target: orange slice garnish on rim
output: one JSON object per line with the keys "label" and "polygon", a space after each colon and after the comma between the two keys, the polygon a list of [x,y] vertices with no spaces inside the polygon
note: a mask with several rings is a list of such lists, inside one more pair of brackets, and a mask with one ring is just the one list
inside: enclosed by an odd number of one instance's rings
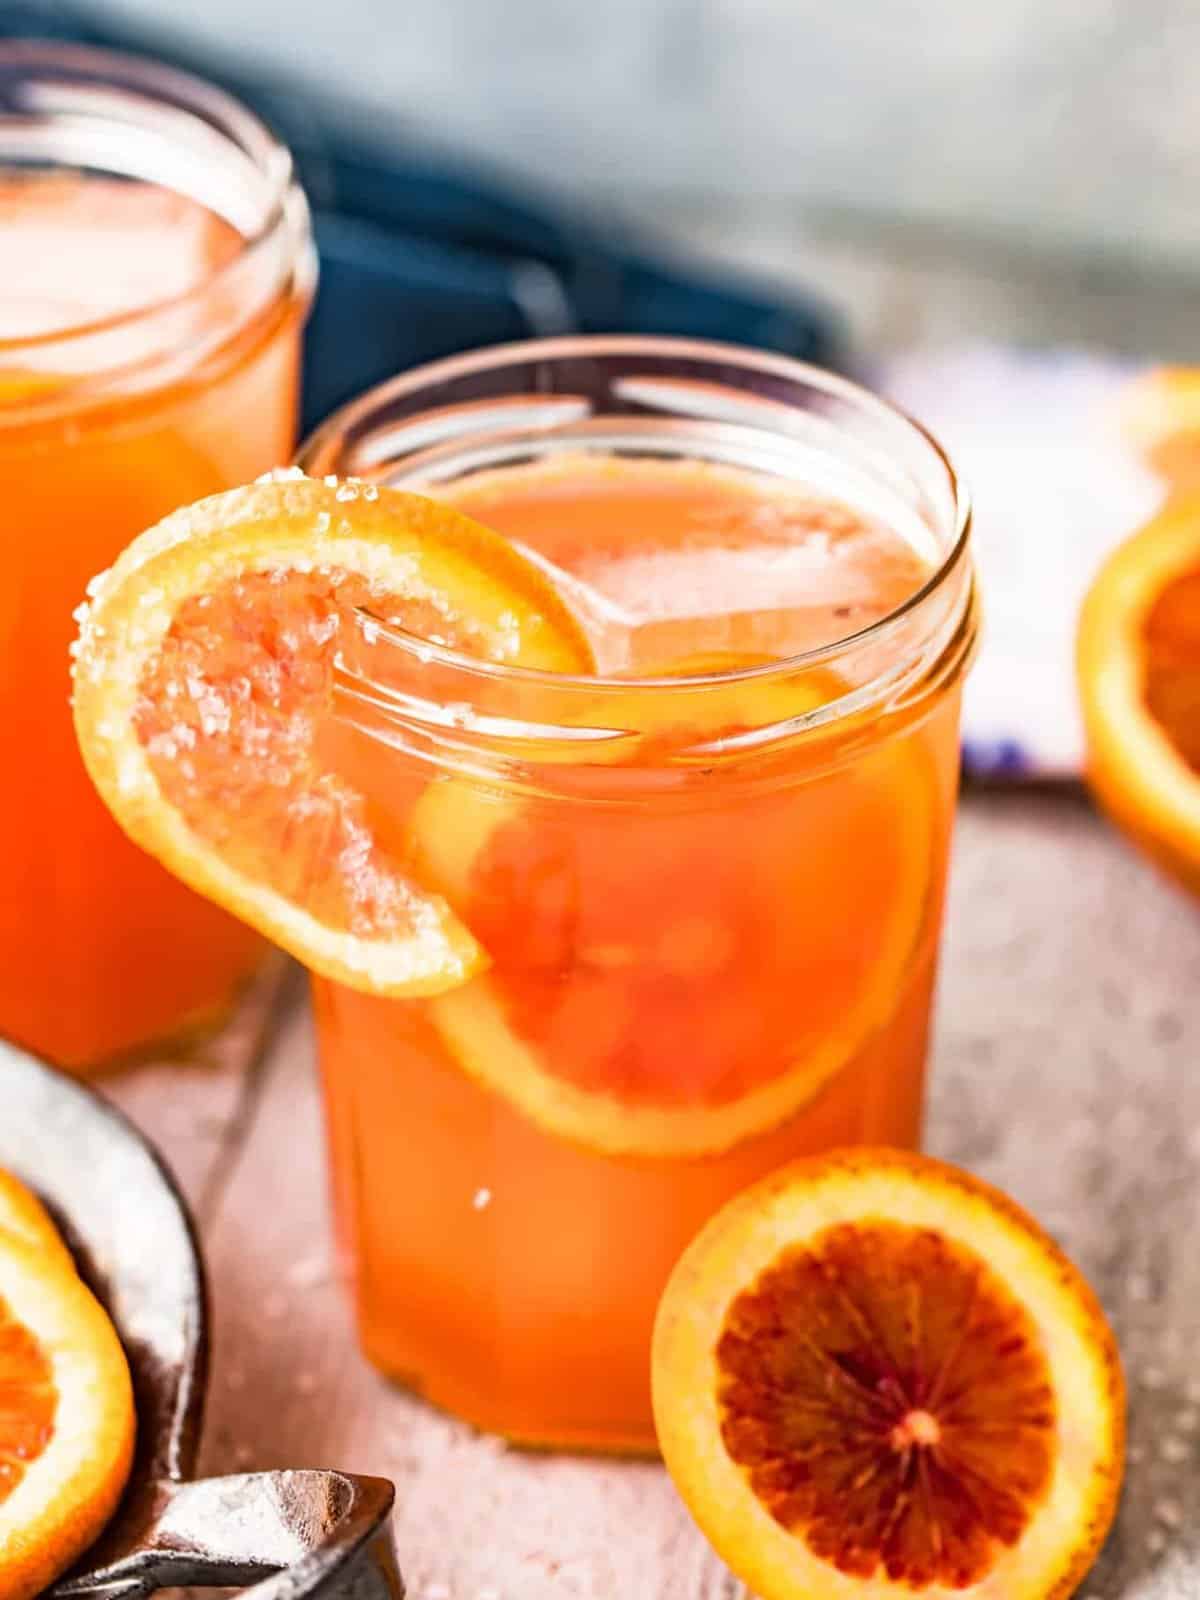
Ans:
{"label": "orange slice garnish on rim", "polygon": [[1068,1595],[1091,1564],[1114,1516],[1123,1467],[1124,1386],[1116,1343],[1090,1287],[1036,1223],[1002,1194],[953,1167],[900,1152],[858,1150],[799,1162],[742,1194],[708,1225],[680,1259],[661,1301],[653,1342],[653,1399],[659,1441],[670,1472],[697,1523],[732,1570],[762,1600],[907,1600],[919,1593],[1048,1600]]}
{"label": "orange slice garnish on rim", "polygon": [[549,584],[499,537],[445,506],[400,491],[287,475],[209,498],[175,514],[136,540],[97,584],[82,618],[75,665],[74,715],[84,761],[103,799],[127,833],[186,882],[261,930],[320,974],[381,994],[428,994],[458,984],[486,964],[487,956],[442,898],[415,885],[378,836],[365,798],[322,762],[320,735],[329,710],[339,639],[365,609],[386,622],[489,661],[562,671],[587,671],[591,657],[578,627]]}
{"label": "orange slice garnish on rim", "polygon": [[28,1241],[5,1229],[5,1216],[45,1217],[34,1198],[26,1193],[27,1207],[12,1200],[20,1186],[5,1176],[4,1191],[9,1203],[0,1216],[0,1600],[25,1600],[41,1592],[93,1542],[116,1507],[132,1464],[135,1418],[130,1376],[121,1346],[105,1313],[77,1276],[64,1245]]}
{"label": "orange slice garnish on rim", "polygon": [[1200,494],[1179,497],[1110,556],[1093,581],[1080,617],[1077,646],[1078,680],[1088,748],[1088,778],[1095,795],[1112,817],[1161,867],[1195,893],[1200,893]]}
{"label": "orange slice garnish on rim", "polygon": [[[432,783],[411,815],[414,871],[444,896],[492,959],[488,972],[431,1002],[429,1015],[459,1067],[552,1135],[612,1155],[674,1158],[710,1155],[779,1126],[807,1105],[886,1020],[923,933],[933,880],[937,824],[932,773],[913,741],[893,740],[828,774],[736,795],[704,780],[653,803],[519,796],[455,777]],[[639,761],[813,711],[839,691],[828,673],[789,680],[735,678],[704,693],[690,713],[679,711],[682,694],[631,705],[616,689],[600,690],[585,716],[589,727],[640,728],[642,751],[624,751],[632,780]],[[707,660],[691,670],[728,671],[734,662]]]}

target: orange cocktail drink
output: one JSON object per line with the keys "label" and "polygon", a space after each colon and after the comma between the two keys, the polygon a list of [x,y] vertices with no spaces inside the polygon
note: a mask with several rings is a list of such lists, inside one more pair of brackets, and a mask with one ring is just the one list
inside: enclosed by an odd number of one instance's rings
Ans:
{"label": "orange cocktail drink", "polygon": [[376,1365],[476,1424],[526,1442],[632,1449],[652,1444],[647,1353],[654,1308],[670,1268],[700,1225],[732,1194],[790,1157],[842,1142],[916,1143],[956,779],[959,688],[976,629],[965,508],[946,460],[916,427],[840,380],[772,358],[669,342],[598,340],[523,347],[450,362],[401,380],[334,417],[305,452],[308,472],[358,473],[443,498],[506,536],[549,575],[588,632],[597,674],[573,678],[488,666],[393,629],[366,625],[345,649],[329,758],[370,799],[374,829],[450,907],[487,953],[487,969],[432,997],[388,1000],[318,978],[315,995],[341,1241],[354,1276],[362,1343]]}
{"label": "orange cocktail drink", "polygon": [[288,457],[295,438],[300,327],[311,289],[312,258],[307,215],[283,149],[247,112],[210,87],[168,71],[103,53],[50,45],[0,45],[0,485],[8,534],[0,599],[0,830],[0,1033],[72,1068],[89,1069],[220,1015],[260,957],[258,937],[186,889],[125,839],[88,784],[71,730],[67,650],[84,586],[139,530],[182,502],[253,476]]}

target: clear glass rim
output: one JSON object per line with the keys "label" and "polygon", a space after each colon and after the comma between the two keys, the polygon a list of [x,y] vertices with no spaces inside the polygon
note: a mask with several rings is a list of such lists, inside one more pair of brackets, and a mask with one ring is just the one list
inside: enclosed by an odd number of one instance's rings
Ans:
{"label": "clear glass rim", "polygon": [[[884,616],[835,641],[758,665],[696,675],[609,676],[562,673],[510,664],[482,661],[449,647],[430,643],[371,616],[372,631],[401,648],[476,677],[563,689],[659,692],[769,679],[817,668],[886,639],[946,587],[968,564],[972,521],[970,497],[945,449],[931,432],[907,412],[850,379],[793,358],[727,343],[662,336],[580,335],[504,343],[419,366],[369,390],[339,407],[301,444],[296,459],[303,472],[339,476],[333,453],[339,441],[360,423],[395,399],[410,397],[436,385],[525,360],[636,356],[707,360],[809,386],[906,431],[944,473],[953,506],[953,525],[943,555],[924,583]],[[978,606],[973,574],[968,573],[960,620],[972,618]],[[965,658],[974,639],[966,640]]]}
{"label": "clear glass rim", "polygon": [[[34,335],[0,336],[0,357],[45,349],[138,326],[204,299],[241,268],[247,258],[287,227],[295,209],[289,202],[297,192],[294,165],[290,151],[257,116],[232,95],[197,76],[150,59],[93,46],[32,39],[0,40],[0,73],[7,68],[84,73],[153,100],[178,103],[205,121],[247,156],[263,178],[266,197],[262,221],[253,231],[241,235],[237,251],[182,293],[140,304],[128,310]],[[0,108],[0,124],[7,118]],[[309,241],[306,228],[301,243]]]}

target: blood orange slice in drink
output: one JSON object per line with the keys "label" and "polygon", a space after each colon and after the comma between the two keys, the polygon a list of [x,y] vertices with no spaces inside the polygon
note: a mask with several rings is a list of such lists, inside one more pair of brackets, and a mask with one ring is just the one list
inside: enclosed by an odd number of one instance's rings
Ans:
{"label": "blood orange slice in drink", "polygon": [[321,731],[329,707],[340,636],[367,610],[379,619],[484,659],[560,671],[587,671],[591,660],[582,634],[552,588],[499,537],[444,506],[399,491],[288,475],[209,498],[173,515],[135,541],[97,584],[82,617],[75,667],[75,719],[81,750],[98,791],[126,832],[188,883],[254,925],[317,972],[384,995],[433,993],[455,985],[486,964],[487,956],[440,896],[417,887],[379,836],[367,800],[322,761]]}
{"label": "blood orange slice in drink", "polygon": [[1091,1289],[1034,1221],[996,1190],[949,1166],[899,1152],[855,1151],[797,1163],[741,1195],[702,1230],[676,1267],[660,1306],[653,1343],[654,1410],[662,1452],[681,1495],[720,1555],[761,1600],[961,1594],[1031,1600],[1068,1596],[1091,1564],[1114,1516],[1123,1465],[1124,1389],[1116,1343]]}
{"label": "blood orange slice in drink", "polygon": [[[702,781],[640,807],[614,787],[601,799],[525,798],[453,778],[430,785],[412,816],[414,858],[419,875],[446,898],[493,960],[486,974],[432,1003],[430,1015],[458,1065],[550,1133],[608,1154],[652,1158],[696,1157],[721,1151],[780,1125],[804,1107],[886,1019],[918,946],[933,892],[936,813],[933,776],[920,746],[901,738],[806,781],[746,789],[733,813],[728,785],[711,792]],[[586,716],[592,727],[638,728],[640,744],[618,738],[614,758],[635,795],[639,774],[668,778],[661,759],[816,711],[841,688],[827,673],[792,679],[735,675],[697,692],[695,710],[680,713],[679,697],[633,706],[619,689],[601,690]],[[725,657],[691,664],[693,670],[727,674],[740,664]],[[692,755],[693,768],[714,759]]]}
{"label": "blood orange slice in drink", "polygon": [[[131,1465],[135,1428],[131,1383],[122,1348],[106,1315],[79,1278],[62,1243],[32,1242],[8,1232],[0,1217],[0,1600],[24,1600],[42,1591],[93,1542],[116,1507]],[[6,1215],[38,1216],[37,1202],[27,1195],[28,1206],[17,1206],[15,1180],[5,1180]]]}

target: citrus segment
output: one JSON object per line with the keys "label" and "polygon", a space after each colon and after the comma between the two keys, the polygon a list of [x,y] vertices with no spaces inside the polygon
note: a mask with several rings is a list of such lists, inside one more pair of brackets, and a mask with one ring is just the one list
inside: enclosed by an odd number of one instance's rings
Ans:
{"label": "citrus segment", "polygon": [[[930,879],[935,826],[932,780],[916,747],[900,740],[823,779],[744,797],[735,829],[726,808],[704,805],[703,794],[653,808],[518,797],[452,779],[432,784],[412,813],[414,871],[446,898],[492,960],[488,973],[432,1003],[431,1017],[459,1065],[554,1135],[617,1155],[680,1156],[714,1153],[776,1126],[804,1106],[885,1019],[920,934]],[[764,717],[774,693],[778,719],[815,708],[813,684],[784,686],[748,679],[718,687],[699,727],[673,708],[659,723],[643,707],[636,722],[612,691],[591,710],[592,725],[639,728],[640,743],[625,758],[650,765],[689,744],[713,743]]]}
{"label": "citrus segment", "polygon": [[1167,582],[1150,607],[1143,630],[1145,653],[1145,699],[1149,712],[1166,733],[1183,760],[1200,776],[1200,566]]}
{"label": "citrus segment", "polygon": [[1181,496],[1110,556],[1094,580],[1082,610],[1078,638],[1078,680],[1088,746],[1088,777],[1097,798],[1114,819],[1161,866],[1183,884],[1200,894],[1200,495]]}
{"label": "citrus segment", "polygon": [[[869,1577],[880,1564],[890,1577],[919,1588],[937,1582],[960,1588],[982,1577],[992,1564],[991,1546],[1014,1543],[1047,1491],[1053,1462],[1054,1397],[1032,1323],[1022,1307],[976,1255],[936,1234],[887,1221],[837,1224],[782,1255],[731,1302],[717,1350],[723,1441],[731,1458],[743,1467],[759,1500],[786,1529],[803,1531],[811,1548],[842,1571]],[[810,1341],[796,1338],[800,1320],[815,1332]],[[770,1381],[783,1370],[785,1386]]]}
{"label": "citrus segment", "polygon": [[296,474],[212,497],[168,518],[135,542],[99,581],[82,621],[75,669],[75,716],[84,759],[101,795],[125,830],[180,877],[276,940],[316,971],[385,994],[435,992],[464,980],[487,959],[441,898],[418,888],[376,836],[366,799],[322,762],[320,736],[330,705],[340,639],[369,613],[383,622],[490,661],[577,672],[590,665],[585,641],[558,597],[501,539],[447,508],[412,495],[355,483],[315,482]]}
{"label": "citrus segment", "polygon": [[105,1314],[64,1257],[0,1231],[0,1600],[24,1600],[40,1592],[93,1542],[116,1507],[131,1465],[135,1427],[131,1384],[122,1348]]}
{"label": "citrus segment", "polygon": [[853,1151],[800,1162],[741,1195],[703,1230],[676,1267],[660,1306],[653,1344],[654,1407],[659,1439],[669,1468],[696,1521],[738,1576],[764,1600],[958,1593],[1038,1599],[1069,1594],[1094,1557],[1114,1514],[1122,1469],[1124,1391],[1115,1340],[1087,1283],[1033,1221],[997,1191],[948,1166],[901,1152]]}
{"label": "citrus segment", "polygon": [[53,1435],[58,1397],[48,1356],[27,1328],[13,1317],[5,1303],[0,1299],[0,1423],[0,1505],[11,1495],[32,1463],[42,1454]]}

